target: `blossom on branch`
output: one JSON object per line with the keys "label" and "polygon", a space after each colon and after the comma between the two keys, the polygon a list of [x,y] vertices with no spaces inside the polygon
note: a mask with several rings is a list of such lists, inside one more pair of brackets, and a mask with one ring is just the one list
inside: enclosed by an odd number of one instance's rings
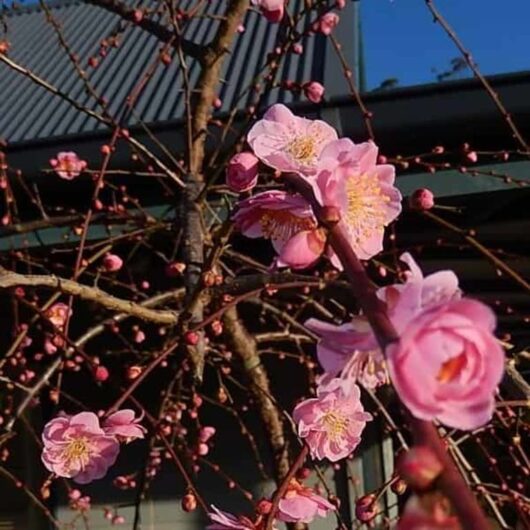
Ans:
{"label": "blossom on branch", "polygon": [[270,167],[285,172],[295,172],[305,175],[314,174],[317,168],[317,164],[320,154],[327,145],[338,138],[336,131],[324,121],[318,120],[312,120],[296,116],[285,106],[281,104],[275,104],[269,108],[262,118],[252,127],[247,136],[247,140],[257,157]]}
{"label": "blossom on branch", "polygon": [[496,389],[503,376],[505,359],[504,352],[493,333],[496,322],[494,313],[485,305],[475,300],[463,299],[452,301],[426,309],[409,322],[401,332],[399,341],[387,346],[387,362],[392,381],[400,398],[415,417],[425,420],[437,420],[448,426],[465,430],[475,429],[487,423],[493,416]]}
{"label": "blossom on branch", "polygon": [[233,156],[229,162],[226,172],[226,183],[231,190],[235,192],[240,193],[251,190],[257,184],[258,176],[258,158],[253,154],[249,152],[242,152]]}
{"label": "blossom on branch", "polygon": [[81,160],[75,152],[59,152],[55,158],[50,160],[50,164],[54,169],[58,176],[66,180],[72,180],[81,174],[81,172],[85,170],[87,166],[87,161]]}
{"label": "blossom on branch", "polygon": [[115,437],[106,433],[100,426],[98,417],[92,412],[83,412],[73,416],[63,415],[55,418],[46,424],[42,436],[44,446],[42,454],[42,460],[46,468],[60,477],[72,478],[77,483],[84,484],[104,477],[109,467],[113,465],[119,452],[119,443]]}
{"label": "blossom on branch", "polygon": [[[212,505],[211,506],[212,511],[208,513],[208,516],[213,523],[206,527],[206,530],[265,530],[265,519],[260,514],[255,521],[253,521],[245,516],[237,516],[223,511]],[[276,529],[273,525],[273,530],[277,530]]]}
{"label": "blossom on branch", "polygon": [[[360,259],[369,259],[382,250],[385,227],[401,213],[401,195],[398,189],[394,187],[395,173],[394,165],[377,165],[378,147],[372,142],[357,144],[345,138],[327,144],[320,154],[316,176],[312,182],[315,194],[321,205],[337,208],[341,215],[341,223],[346,231],[352,249]],[[333,256],[332,261],[335,266],[341,268],[340,260]]]}
{"label": "blossom on branch", "polygon": [[308,399],[297,405],[293,412],[293,419],[298,425],[298,433],[300,437],[305,439],[313,458],[322,459],[326,458],[333,462],[337,461],[350,455],[361,441],[361,435],[367,422],[372,420],[372,416],[364,411],[360,398],[360,389],[352,379],[333,379],[328,382],[319,385],[317,389],[317,397]]}

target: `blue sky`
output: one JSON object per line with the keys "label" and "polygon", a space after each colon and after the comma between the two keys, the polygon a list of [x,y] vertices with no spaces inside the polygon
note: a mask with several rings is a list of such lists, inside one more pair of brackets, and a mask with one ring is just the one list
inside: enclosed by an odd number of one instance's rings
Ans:
{"label": "blue sky", "polygon": [[[368,89],[376,87],[384,80],[393,77],[398,78],[400,86],[410,85],[436,81],[432,68],[442,71],[447,68],[451,59],[460,55],[439,25],[434,25],[424,0],[361,0],[360,4]],[[482,72],[488,74],[512,72],[530,69],[530,0],[436,0],[435,5],[453,27],[465,45],[473,54]]]}

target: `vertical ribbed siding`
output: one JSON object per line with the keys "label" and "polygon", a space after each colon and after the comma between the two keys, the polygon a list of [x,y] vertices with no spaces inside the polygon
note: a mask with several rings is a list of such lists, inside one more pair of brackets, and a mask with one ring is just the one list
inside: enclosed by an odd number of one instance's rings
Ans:
{"label": "vertical ribbed siding", "polygon": [[[158,40],[139,28],[128,23],[124,32],[119,36],[120,45],[117,49],[109,48],[106,58],[101,58],[98,68],[87,67],[88,58],[98,52],[100,42],[112,34],[120,22],[121,18],[91,4],[77,1],[51,4],[49,8],[55,20],[61,25],[64,37],[71,49],[79,58],[81,66],[87,70],[88,78],[98,95],[103,96],[110,104],[109,108],[114,119],[120,116],[127,98],[156,61],[162,45]],[[23,141],[88,132],[104,128],[101,124],[5,65],[0,63],[0,136],[13,143]],[[84,84],[78,77],[72,64],[59,44],[55,30],[46,20],[46,14],[38,5],[24,10],[7,14],[8,38],[11,44],[10,56],[18,63],[32,71],[82,105],[92,110],[99,110],[96,101],[86,92]],[[218,94],[223,103],[221,111],[227,111],[235,107],[243,109],[249,105],[251,96],[248,87],[260,72],[268,54],[273,48],[279,26],[269,23],[254,10],[250,10],[244,22],[245,31],[236,37],[230,56],[224,66]],[[139,118],[149,124],[182,118],[184,114],[183,77],[178,58],[175,56],[170,66],[158,65],[136,103],[135,110],[129,121],[129,125],[136,123]],[[316,39],[312,38],[304,42],[305,51],[303,55],[287,54],[280,65],[280,77],[301,83],[314,78],[316,57],[321,56],[315,46]],[[197,43],[208,43],[214,36],[220,20],[214,18],[202,17],[190,21],[185,28],[185,37]],[[288,103],[301,97],[276,87],[265,103],[280,101]],[[200,71],[198,62],[186,57],[191,84],[196,84]],[[207,14],[220,16],[224,13],[226,2],[218,1],[208,3]],[[182,0],[179,7],[186,9],[194,4],[193,0]],[[304,0],[293,0],[290,8],[295,12]],[[166,23],[165,15],[156,15],[159,22]]]}

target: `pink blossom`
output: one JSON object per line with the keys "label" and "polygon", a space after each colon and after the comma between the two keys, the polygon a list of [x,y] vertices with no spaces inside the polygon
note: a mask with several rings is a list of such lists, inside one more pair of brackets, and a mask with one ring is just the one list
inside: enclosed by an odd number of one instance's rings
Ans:
{"label": "pink blossom", "polygon": [[49,308],[46,312],[46,316],[49,321],[57,328],[62,329],[65,324],[67,319],[72,313],[67,304],[61,303],[56,303]]}
{"label": "pink blossom", "polygon": [[143,439],[146,429],[139,423],[142,418],[135,418],[135,414],[133,410],[129,409],[123,409],[112,414],[103,420],[103,429],[106,434],[115,436],[120,440],[124,441],[127,443],[136,439]]}
{"label": "pink blossom", "polygon": [[317,22],[317,31],[327,36],[330,35],[339,22],[340,19],[338,15],[334,13],[325,13]]}
{"label": "pink blossom", "polygon": [[[315,193],[322,205],[337,208],[341,215],[341,221],[353,250],[360,259],[369,259],[381,251],[383,247],[384,228],[401,213],[401,195],[398,189],[394,187],[395,169],[392,165],[377,165],[378,148],[372,141],[356,145],[351,140],[344,138],[328,144],[321,152],[317,175],[313,185]],[[340,268],[340,263],[336,257],[331,260]]]}
{"label": "pink blossom", "polygon": [[311,102],[316,103],[320,103],[324,95],[325,90],[324,86],[320,83],[315,81],[311,81],[303,85],[304,94]]}
{"label": "pink blossom", "polygon": [[67,180],[71,180],[80,175],[80,174],[87,166],[86,161],[80,159],[75,152],[59,152],[56,158],[50,160],[50,165],[52,166],[59,177]]}
{"label": "pink blossom", "polygon": [[231,190],[239,193],[251,190],[257,184],[258,176],[258,158],[253,154],[249,152],[241,152],[232,157],[228,165],[226,173],[226,183]]}
{"label": "pink blossom", "polygon": [[285,0],[251,0],[252,4],[260,8],[262,14],[269,22],[276,23],[281,21],[283,17],[284,13],[285,4]]}
{"label": "pink blossom", "polygon": [[336,325],[313,319],[306,320],[305,327],[321,336],[317,346],[317,355],[320,363],[328,375],[334,376],[341,372],[343,378],[351,378],[366,388],[373,389],[388,382],[388,376],[383,355],[376,342],[375,338],[367,321],[364,317],[355,317],[350,323]]}
{"label": "pink blossom", "polygon": [[477,301],[462,298],[426,309],[409,321],[401,333],[399,342],[389,345],[387,349],[388,366],[392,381],[400,398],[415,417],[426,420],[436,419],[448,426],[460,429],[471,430],[486,424],[493,416],[495,392],[503,374],[505,358],[503,350],[492,333],[495,327],[495,315],[488,307]]}
{"label": "pink blossom", "polygon": [[303,269],[311,266],[315,264],[323,253],[325,249],[326,239],[326,235],[324,231],[319,228],[314,230],[306,230],[299,232],[289,239],[282,248],[275,264],[279,267],[290,267],[294,269]]}
{"label": "pink blossom", "polygon": [[42,437],[44,446],[42,454],[42,460],[46,468],[60,477],[72,478],[77,483],[84,484],[103,477],[116,460],[119,450],[119,444],[115,437],[106,433],[101,429],[97,416],[90,412],[83,412],[73,416],[64,415],[54,418],[45,425]]}
{"label": "pink blossom", "polygon": [[309,523],[313,521],[315,517],[326,517],[329,512],[334,510],[334,506],[324,498],[319,495],[312,489],[304,486],[295,479],[291,479],[286,492],[278,505],[278,519],[285,522],[296,522]]}
{"label": "pink blossom", "polygon": [[247,136],[247,140],[257,157],[270,167],[285,172],[297,172],[303,174],[312,174],[316,172],[318,159],[324,147],[337,138],[337,132],[325,122],[318,120],[311,120],[296,116],[285,106],[281,104],[275,104],[268,109],[263,118],[254,124]]}
{"label": "pink blossom", "polygon": [[123,265],[123,261],[118,255],[108,253],[103,259],[103,266],[107,272],[115,272],[121,269]]}
{"label": "pink blossom", "polygon": [[300,437],[305,439],[313,458],[321,459],[326,458],[334,462],[346,457],[353,452],[361,440],[361,434],[367,422],[371,420],[372,416],[364,411],[360,398],[360,389],[352,379],[334,379],[330,381],[319,385],[317,389],[317,397],[303,401],[293,410],[293,419],[298,425],[298,432]]}
{"label": "pink blossom", "polygon": [[238,203],[238,209],[233,217],[236,227],[246,236],[252,238],[262,237],[270,239],[275,249],[280,255],[282,260],[282,251],[288,241],[299,232],[316,229],[317,224],[310,206],[301,196],[290,195],[283,191],[271,190],[253,196]]}

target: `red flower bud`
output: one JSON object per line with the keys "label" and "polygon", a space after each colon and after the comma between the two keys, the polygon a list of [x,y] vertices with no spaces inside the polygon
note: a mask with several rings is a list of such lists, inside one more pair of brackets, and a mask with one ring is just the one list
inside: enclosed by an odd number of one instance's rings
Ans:
{"label": "red flower bud", "polygon": [[181,506],[182,504],[182,509],[186,512],[191,512],[195,510],[197,506],[197,501],[196,496],[191,493],[187,493],[182,499]]}

